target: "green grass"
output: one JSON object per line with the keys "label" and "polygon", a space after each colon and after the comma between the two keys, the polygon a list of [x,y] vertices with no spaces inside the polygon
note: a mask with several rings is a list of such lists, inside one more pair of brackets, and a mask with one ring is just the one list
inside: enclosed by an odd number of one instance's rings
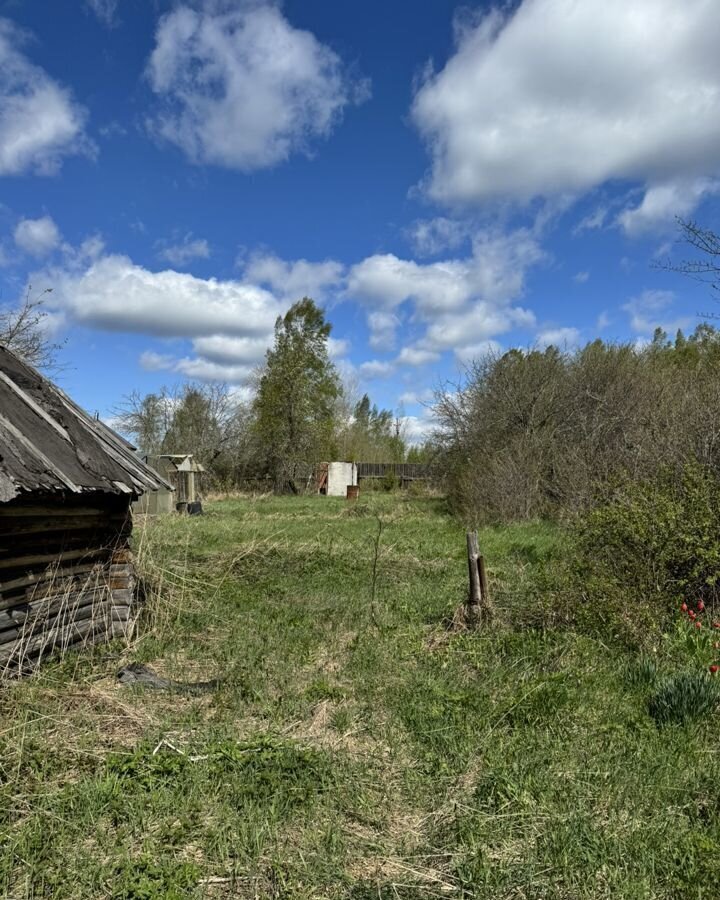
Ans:
{"label": "green grass", "polygon": [[[140,635],[129,649],[116,644],[45,665],[34,678],[1,686],[0,706],[0,895],[16,898],[389,898],[711,898],[720,896],[720,768],[716,709],[704,692],[684,715],[685,683],[706,682],[690,651],[675,638],[660,641],[642,657],[557,624],[538,590],[543,564],[563,554],[562,533],[547,524],[523,525],[480,532],[498,615],[494,624],[474,633],[446,628],[466,590],[465,534],[439,500],[375,494],[353,505],[327,498],[265,498],[208,503],[205,517],[160,519],[135,536],[151,594]],[[162,673],[182,680],[225,678],[217,692],[199,697],[122,687],[113,674],[128,659],[149,663]],[[382,521],[377,566],[373,554]]]}

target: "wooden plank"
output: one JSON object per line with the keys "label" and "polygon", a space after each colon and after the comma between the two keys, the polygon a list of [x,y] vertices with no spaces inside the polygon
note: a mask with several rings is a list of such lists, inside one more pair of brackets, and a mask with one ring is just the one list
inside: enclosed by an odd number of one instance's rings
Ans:
{"label": "wooden plank", "polygon": [[487,574],[483,555],[479,555],[478,560],[478,569],[480,584],[482,608],[483,608],[483,613],[486,617],[490,614],[492,607],[489,592]]}
{"label": "wooden plank", "polygon": [[110,595],[106,592],[88,591],[37,600],[0,611],[0,631],[9,628],[22,625],[26,622],[34,620],[45,621],[62,612],[71,613],[75,610],[94,605],[120,609],[128,608],[127,604],[115,603]]}
{"label": "wooden plank", "polygon": [[71,505],[63,506],[59,501],[57,506],[50,504],[35,504],[20,506],[9,504],[0,505],[0,519],[4,518],[48,516],[56,517],[61,516],[70,516],[75,517],[87,515],[96,516],[125,512],[125,507],[114,509],[109,509],[102,505],[92,507]]}
{"label": "wooden plank", "polygon": [[0,371],[0,380],[18,397],[63,438],[67,443],[72,443],[67,431],[40,406],[24,391],[19,388],[4,372]]}
{"label": "wooden plank", "polygon": [[[99,625],[90,619],[76,624],[72,624],[38,635],[27,640],[22,640],[0,647],[0,665],[19,664],[32,657],[65,650],[73,645],[96,636],[106,640],[109,630],[103,625]],[[113,630],[111,625],[109,631],[111,635]]]}
{"label": "wooden plank", "polygon": [[[53,568],[49,568],[37,573],[28,573],[21,577],[0,582],[0,596],[12,591],[17,588],[34,586],[49,581],[73,579],[78,575],[97,571],[98,576],[107,571],[100,563],[89,563],[83,565]],[[106,582],[106,575],[102,576],[102,581]]]}
{"label": "wooden plank", "polygon": [[132,528],[132,522],[129,515],[115,513],[111,514],[98,513],[94,516],[72,517],[68,516],[33,519],[29,518],[14,520],[9,517],[0,519],[0,532],[6,532],[11,535],[20,535],[51,532],[95,529],[106,530],[120,529],[127,521],[129,534]]}
{"label": "wooden plank", "polygon": [[83,548],[78,550],[21,556],[13,558],[0,559],[0,569],[21,568],[27,566],[58,563],[87,558],[91,559],[104,556],[109,560],[111,556],[110,548],[103,548],[92,550]]}
{"label": "wooden plank", "polygon": [[22,446],[44,466],[48,473],[52,473],[56,478],[70,490],[75,493],[80,493],[83,489],[76,484],[67,476],[38,448],[18,429],[4,416],[0,413],[0,425]]}

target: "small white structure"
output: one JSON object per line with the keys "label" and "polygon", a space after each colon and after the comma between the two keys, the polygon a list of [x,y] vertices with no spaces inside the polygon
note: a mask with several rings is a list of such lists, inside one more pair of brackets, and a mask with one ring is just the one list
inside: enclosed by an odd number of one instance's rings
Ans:
{"label": "small white structure", "polygon": [[356,464],[351,462],[328,462],[327,481],[327,488],[326,492],[327,496],[338,496],[345,497],[347,486],[356,486],[358,483],[358,469]]}

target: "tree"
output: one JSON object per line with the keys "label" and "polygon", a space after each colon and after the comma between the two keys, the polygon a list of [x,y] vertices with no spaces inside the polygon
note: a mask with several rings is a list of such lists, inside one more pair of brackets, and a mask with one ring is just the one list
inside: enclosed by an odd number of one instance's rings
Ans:
{"label": "tree", "polygon": [[28,363],[42,369],[55,369],[56,354],[62,345],[51,340],[48,314],[44,307],[43,295],[53,292],[51,287],[32,297],[32,287],[28,286],[25,296],[17,307],[0,307],[0,343],[18,355]]}
{"label": "tree", "polygon": [[677,263],[667,259],[658,265],[662,269],[686,275],[695,279],[709,284],[714,291],[720,292],[720,235],[709,229],[702,227],[694,221],[678,218],[677,222],[680,235],[680,242],[690,247],[699,254],[685,259]]}
{"label": "tree", "polygon": [[125,397],[114,413],[119,429],[132,438],[141,453],[148,455],[171,453],[192,453],[198,461],[216,473],[222,470],[223,479],[238,456],[237,449],[243,441],[242,432],[247,429],[246,409],[234,399],[226,384],[203,384],[189,383],[172,389],[163,387],[159,392],[145,395],[135,392]]}
{"label": "tree", "polygon": [[274,346],[267,353],[253,406],[256,432],[277,490],[283,490],[288,484],[293,490],[296,472],[301,465],[310,465],[334,455],[335,419],[337,400],[341,392],[339,376],[328,355],[327,343],[331,328],[322,311],[310,298],[305,297],[291,307],[284,317],[278,317],[275,324]]}

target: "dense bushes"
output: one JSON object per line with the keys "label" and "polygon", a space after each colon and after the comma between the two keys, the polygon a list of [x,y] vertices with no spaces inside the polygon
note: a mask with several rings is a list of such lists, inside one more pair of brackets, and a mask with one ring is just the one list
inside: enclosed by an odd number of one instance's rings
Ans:
{"label": "dense bushes", "polygon": [[659,331],[650,346],[616,345],[596,341],[573,353],[554,348],[489,355],[473,364],[463,385],[439,392],[434,410],[440,424],[438,439],[444,455],[450,499],[459,515],[468,522],[491,522],[548,517],[565,518],[590,509],[607,486],[621,476],[635,481],[649,478],[663,466],[681,466],[690,460],[720,473],[720,333],[704,323],[687,340],[680,332],[673,344]]}
{"label": "dense bushes", "polygon": [[640,638],[650,625],[664,623],[686,601],[695,605],[700,600],[709,612],[719,608],[720,591],[720,479],[710,470],[690,462],[681,469],[662,468],[654,477],[637,482],[627,479],[607,491],[605,499],[577,523],[569,556],[574,593],[580,598],[577,614],[586,624],[623,632]]}

